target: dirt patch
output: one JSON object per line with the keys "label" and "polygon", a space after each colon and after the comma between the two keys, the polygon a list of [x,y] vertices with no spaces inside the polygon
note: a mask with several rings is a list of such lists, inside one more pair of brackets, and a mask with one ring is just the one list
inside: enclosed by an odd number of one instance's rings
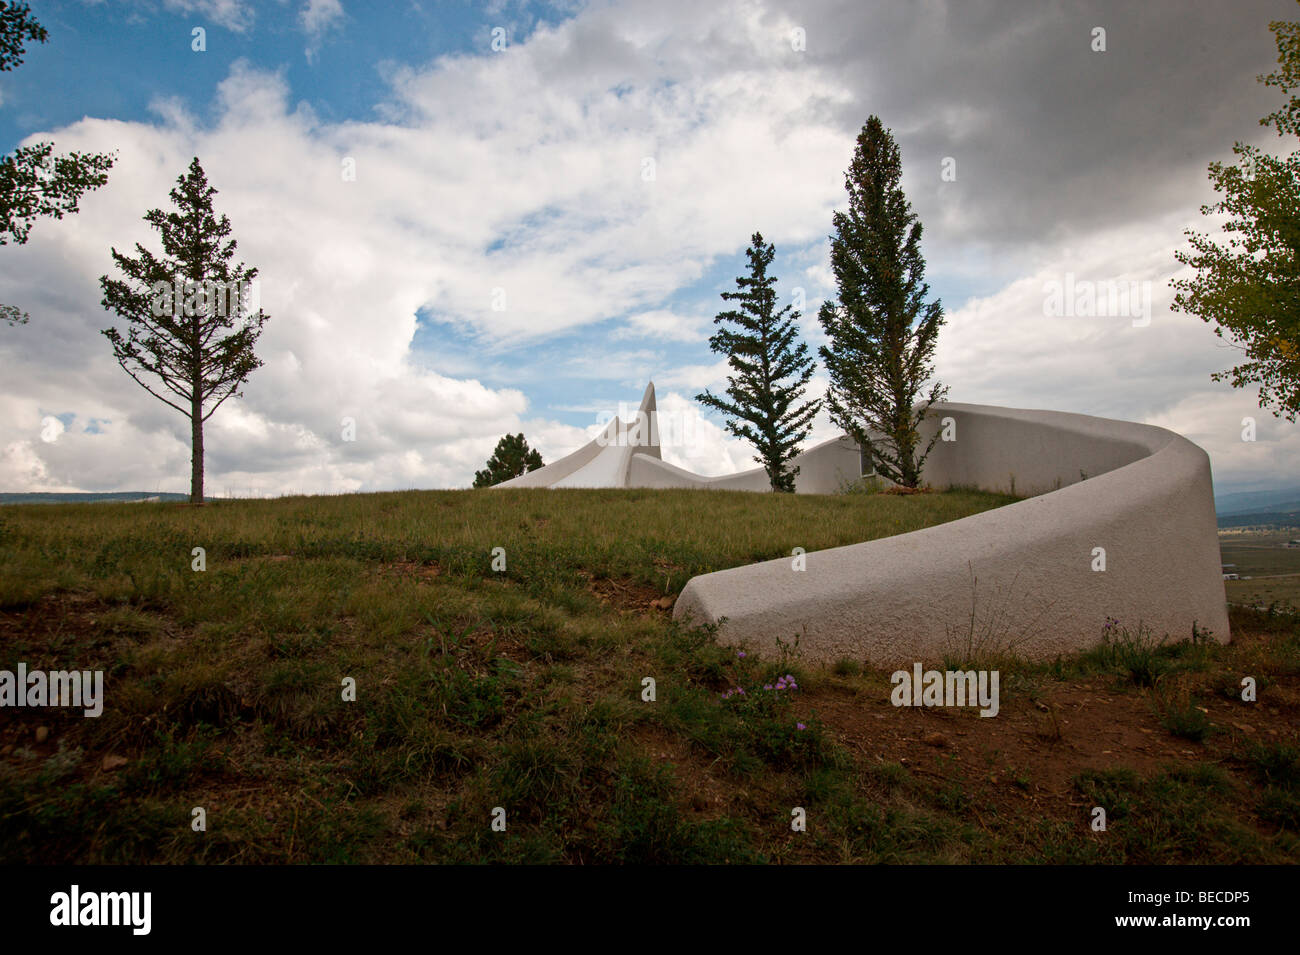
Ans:
{"label": "dirt patch", "polygon": [[646,616],[670,614],[675,602],[674,596],[664,594],[655,587],[626,578],[618,580],[610,578],[594,578],[584,575],[587,579],[587,589],[603,603],[610,605],[621,613]]}
{"label": "dirt patch", "polygon": [[1086,770],[1130,769],[1145,777],[1172,765],[1231,761],[1248,742],[1297,743],[1300,720],[1300,679],[1270,686],[1267,703],[1246,703],[1202,692],[1198,702],[1214,729],[1202,742],[1177,737],[1162,725],[1155,693],[1121,684],[1109,676],[1046,684],[1036,698],[1004,691],[998,715],[981,718],[975,708],[894,707],[885,689],[856,689],[841,683],[802,696],[797,712],[815,714],[838,742],[866,764],[898,763],[915,776],[957,785],[970,801],[977,819],[982,807],[1083,822],[1085,807],[1072,779]]}
{"label": "dirt patch", "polygon": [[[633,730],[632,735],[642,752],[655,763],[669,767],[675,781],[679,797],[679,807],[685,819],[697,822],[733,818],[769,818],[784,831],[788,829],[787,814],[791,806],[791,779],[778,772],[766,771],[739,777],[730,774],[723,768],[721,759],[706,752],[686,738],[651,723],[642,723]],[[796,841],[794,848],[802,848]]]}
{"label": "dirt patch", "polygon": [[431,580],[442,575],[442,571],[437,562],[424,563],[413,561],[381,563],[379,571],[381,577],[394,578],[418,582]]}

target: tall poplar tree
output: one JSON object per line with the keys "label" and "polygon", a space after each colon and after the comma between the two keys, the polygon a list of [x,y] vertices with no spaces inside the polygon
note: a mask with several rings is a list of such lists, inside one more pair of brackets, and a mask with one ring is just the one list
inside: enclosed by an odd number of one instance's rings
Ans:
{"label": "tall poplar tree", "polygon": [[204,424],[227,398],[240,396],[239,388],[262,362],[254,353],[254,346],[268,317],[259,309],[251,313],[248,284],[258,275],[257,269],[231,263],[236,247],[227,216],[216,217],[211,200],[215,194],[196,156],[169,195],[177,211],[150,210],[143,219],[161,233],[162,259],[137,242],[135,259],[111,249],[112,257],[127,281],[101,276],[102,305],[128,322],[126,337],[115,328],[103,330],[121,367],[147,391],[190,418],[192,445],[190,502],[204,502]]}
{"label": "tall poplar tree", "polygon": [[766,274],[775,252],[773,244],[765,245],[760,232],[754,232],[749,250],[750,275],[736,278],[739,291],[721,293],[724,300],[740,302],[740,308],[719,313],[714,320],[718,328],[709,341],[712,351],[727,355],[731,370],[725,399],[704,391],[696,400],[730,416],[725,425],[728,432],[752,444],[757,452],[754,459],[766,469],[772,491],[794,492],[798,467],[789,468],[789,460],[798,453],[798,445],[811,431],[810,423],[820,407],[820,401],[800,402],[815,366],[805,342],[798,340],[798,312],[789,304],[776,310],[775,277]]}
{"label": "tall poplar tree", "polygon": [[913,489],[920,484],[923,465],[936,440],[920,451],[919,426],[933,403],[942,400],[948,389],[936,381],[924,390],[933,373],[933,354],[944,315],[939,301],[925,302],[930,289],[924,281],[925,264],[920,252],[921,226],[901,188],[901,161],[898,146],[876,116],[871,116],[857,137],[855,153],[844,181],[849,198],[848,211],[833,214],[835,233],[831,238],[831,265],[838,285],[838,297],[823,303],[818,318],[830,342],[819,350],[830,381],[826,399],[832,420],[869,453],[876,474]]}

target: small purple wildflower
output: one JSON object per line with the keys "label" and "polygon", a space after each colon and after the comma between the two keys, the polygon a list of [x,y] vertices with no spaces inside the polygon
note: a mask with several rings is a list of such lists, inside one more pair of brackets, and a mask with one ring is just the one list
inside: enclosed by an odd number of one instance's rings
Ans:
{"label": "small purple wildflower", "polygon": [[800,731],[806,730],[806,725],[799,721],[796,725],[796,729]]}

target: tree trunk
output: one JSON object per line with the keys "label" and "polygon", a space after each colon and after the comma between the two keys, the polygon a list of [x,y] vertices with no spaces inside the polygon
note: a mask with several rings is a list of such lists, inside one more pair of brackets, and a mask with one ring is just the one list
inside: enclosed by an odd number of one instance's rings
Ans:
{"label": "tree trunk", "polygon": [[203,364],[201,347],[202,335],[202,313],[196,308],[191,327],[191,361],[190,372],[192,458],[190,504],[204,504],[204,456],[203,433]]}
{"label": "tree trunk", "polygon": [[190,503],[201,505],[204,501],[204,455],[202,409],[200,403],[194,402],[192,406],[191,418],[192,422],[192,465]]}

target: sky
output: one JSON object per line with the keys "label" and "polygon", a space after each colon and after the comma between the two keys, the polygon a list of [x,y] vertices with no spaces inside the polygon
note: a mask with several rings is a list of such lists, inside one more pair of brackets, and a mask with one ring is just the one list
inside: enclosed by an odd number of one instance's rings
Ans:
{"label": "sky", "polygon": [[[635,409],[647,381],[656,383],[666,460],[704,474],[752,468],[752,452],[694,399],[726,388],[726,362],[707,342],[756,230],[773,245],[781,303],[803,301],[799,325],[812,350],[825,343],[815,312],[835,292],[828,243],[858,131],[877,114],[901,147],[904,189],[921,223],[930,294],[945,309],[934,369],[953,401],[1074,412],[1155,424],[1183,434],[1210,453],[1217,494],[1295,485],[1300,474],[1300,427],[1259,408],[1256,391],[1210,380],[1240,359],[1199,317],[1169,310],[1188,229],[1219,237],[1207,164],[1233,161],[1233,142],[1257,143],[1277,156],[1297,148],[1258,124],[1282,99],[1256,80],[1277,61],[1269,21],[1300,19],[1295,0],[791,2],[465,2],[461,0],[70,0],[30,3],[50,38],[0,79],[0,151],[52,140],[58,152],[114,152],[108,184],[83,196],[78,214],[36,221],[28,244],[0,247],[0,300],[30,313],[28,325],[0,326],[0,491],[188,491],[190,422],[144,390],[119,367],[101,330],[126,324],[101,304],[100,276],[118,277],[109,250],[161,249],[145,213],[170,206],[168,191],[198,156],[238,245],[237,260],[257,269],[266,324],[256,350],[264,365],[206,423],[207,493],[264,495],[468,486],[503,434],[522,431],[548,462],[581,446],[612,416]],[[1088,287],[1106,307],[1055,309],[1056,292]],[[838,433],[823,415],[806,446]],[[819,367],[808,397],[827,387]]]}

